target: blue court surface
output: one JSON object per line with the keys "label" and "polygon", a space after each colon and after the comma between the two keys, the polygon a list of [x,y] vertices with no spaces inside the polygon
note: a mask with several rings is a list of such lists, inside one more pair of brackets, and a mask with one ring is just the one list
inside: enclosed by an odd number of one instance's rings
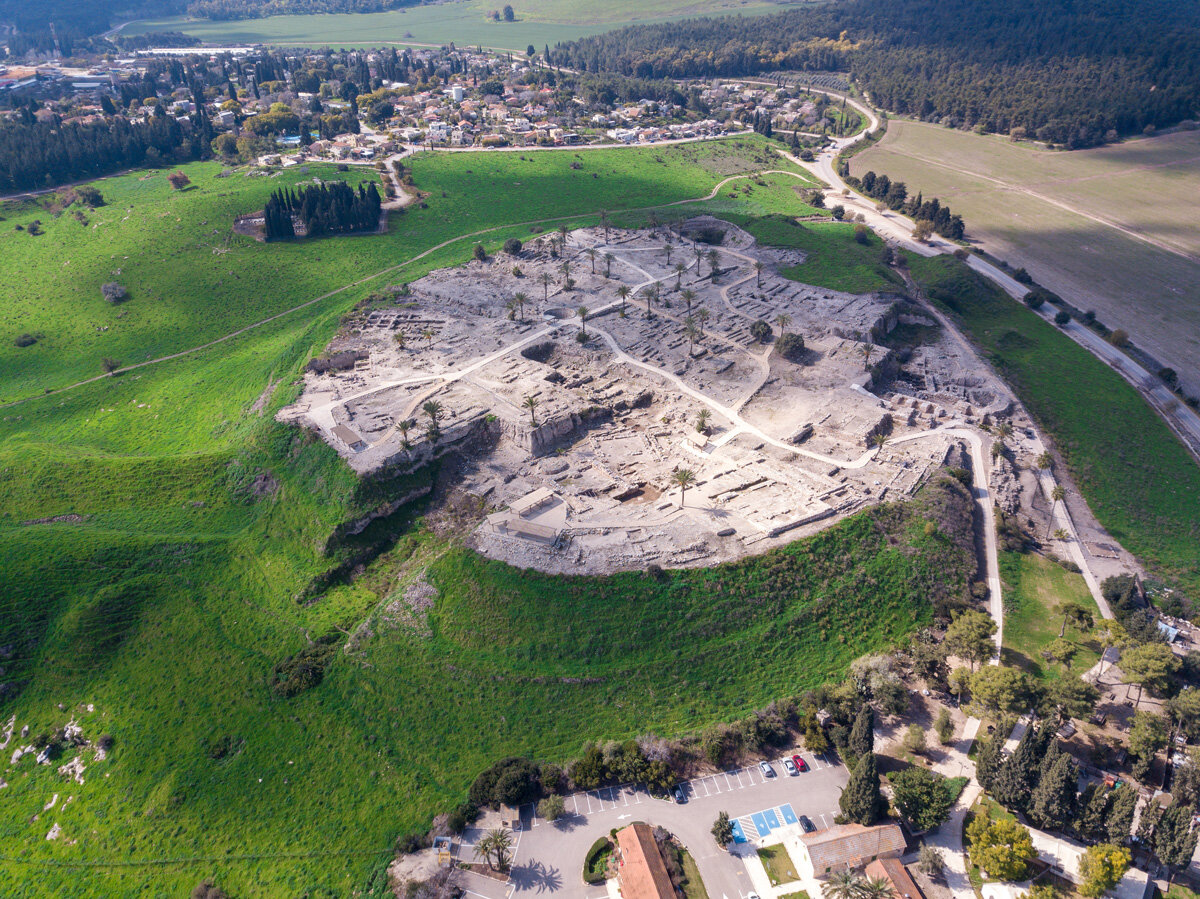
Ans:
{"label": "blue court surface", "polygon": [[746,843],[748,839],[741,823],[748,818],[751,825],[756,833],[754,838],[761,838],[767,836],[774,830],[779,829],[787,825],[798,823],[798,818],[789,803],[782,806],[757,812],[733,822],[734,839],[736,843]]}

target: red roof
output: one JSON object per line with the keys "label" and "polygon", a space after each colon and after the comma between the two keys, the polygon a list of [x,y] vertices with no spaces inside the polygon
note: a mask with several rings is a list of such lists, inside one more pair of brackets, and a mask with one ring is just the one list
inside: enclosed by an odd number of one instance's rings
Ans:
{"label": "red roof", "polygon": [[650,826],[642,822],[628,826],[617,833],[619,864],[618,876],[623,899],[675,899],[675,891]]}

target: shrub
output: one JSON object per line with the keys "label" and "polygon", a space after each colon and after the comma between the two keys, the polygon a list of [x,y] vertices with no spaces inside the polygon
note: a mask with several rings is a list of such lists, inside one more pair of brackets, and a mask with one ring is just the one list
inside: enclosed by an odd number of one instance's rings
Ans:
{"label": "shrub", "polygon": [[593,885],[604,883],[608,860],[612,853],[613,843],[608,837],[600,837],[593,844],[586,855],[583,874],[583,878],[586,883]]}
{"label": "shrub", "polygon": [[503,245],[504,252],[512,256],[518,256],[522,251],[522,242],[518,239],[514,237],[506,240]]}
{"label": "shrub", "polygon": [[100,207],[105,205],[105,201],[100,190],[93,186],[89,185],[85,185],[75,189],[75,194],[78,201],[83,204],[93,208]]}
{"label": "shrub", "polygon": [[191,184],[189,177],[181,171],[177,171],[168,175],[167,179],[173,189],[177,191],[185,188]]}
{"label": "shrub", "polygon": [[1113,346],[1122,347],[1128,345],[1129,341],[1129,334],[1123,329],[1118,328],[1112,331],[1109,337],[1109,341]]}
{"label": "shrub", "polygon": [[854,241],[862,245],[868,245],[869,241],[869,230],[866,225],[860,223],[855,225],[854,230]]}
{"label": "shrub", "polygon": [[1071,320],[1070,314],[1065,311],[1061,310],[1055,314],[1054,321],[1058,326],[1062,327],[1068,324]]}
{"label": "shrub", "polygon": [[801,335],[788,332],[784,332],[775,343],[775,350],[784,358],[793,362],[799,362],[803,357],[805,349],[804,341]]}
{"label": "shrub", "polygon": [[119,360],[109,357],[105,357],[101,363],[102,368],[105,373],[110,374],[114,373],[121,365]]}
{"label": "shrub", "polygon": [[272,672],[271,689],[277,695],[286,699],[319,685],[322,681],[326,670],[333,660],[340,635],[336,632],[324,636],[276,665]]}
{"label": "shrub", "polygon": [[478,261],[483,262],[487,260],[487,254],[485,249],[481,243],[477,243],[473,250],[473,258]]}
{"label": "shrub", "polygon": [[469,800],[477,806],[489,805],[496,807],[502,804],[516,806],[536,799],[542,792],[541,772],[537,765],[528,759],[517,757],[507,757],[479,774],[469,791]]}
{"label": "shrub", "polygon": [[27,332],[17,337],[14,342],[17,347],[23,348],[33,345],[37,342],[37,338]]}
{"label": "shrub", "polygon": [[770,336],[772,332],[770,325],[766,322],[762,320],[757,320],[751,324],[749,330],[752,337],[759,342],[765,342]]}
{"label": "shrub", "polygon": [[109,282],[101,285],[101,291],[105,300],[111,304],[118,304],[127,299],[129,294],[126,288],[117,282]]}
{"label": "shrub", "polygon": [[1031,309],[1035,310],[1041,307],[1044,303],[1044,298],[1035,291],[1031,291],[1026,293],[1023,299],[1025,304]]}

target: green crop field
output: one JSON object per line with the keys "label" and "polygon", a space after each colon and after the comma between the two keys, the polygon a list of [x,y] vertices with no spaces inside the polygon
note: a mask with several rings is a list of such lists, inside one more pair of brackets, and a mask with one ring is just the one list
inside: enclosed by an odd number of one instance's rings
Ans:
{"label": "green crop field", "polygon": [[1194,550],[1200,540],[1200,469],[1164,422],[1121,377],[1054,327],[949,256],[911,259],[911,273],[933,300],[949,312],[1009,384],[1061,451],[1073,479],[1099,522],[1152,572],[1178,584],[1191,596],[1200,595],[1200,558]]}
{"label": "green crop field", "polygon": [[[1041,680],[1053,680],[1063,675],[1063,665],[1044,657],[1041,652],[1059,636],[1063,620],[1056,610],[1062,602],[1075,602],[1088,609],[1097,623],[1102,618],[1082,576],[1068,571],[1056,562],[1036,554],[1003,553],[1000,558],[1005,614],[1003,637],[1003,662],[1020,666]],[[1098,640],[1069,626],[1064,636],[1077,649],[1069,670],[1077,674],[1085,672],[1100,659],[1100,646]]]}
{"label": "green crop field", "polygon": [[[28,757],[1,768],[0,878],[5,896],[179,896],[210,875],[234,895],[342,897],[369,885],[392,854],[396,836],[426,827],[432,815],[459,800],[476,772],[508,752],[565,761],[585,739],[677,733],[731,717],[840,673],[855,655],[882,647],[930,619],[930,594],[960,595],[974,563],[968,536],[925,524],[970,501],[945,487],[912,504],[871,510],[781,552],[709,571],[561,580],[485,561],[426,529],[408,508],[347,541],[329,541],[336,527],[435,477],[434,470],[383,482],[359,482],[324,443],[271,417],[298,393],[299,370],[333,335],[343,313],[370,291],[467,258],[480,230],[488,247],[559,223],[594,224],[602,207],[620,218],[670,217],[706,210],[701,198],[728,176],[786,167],[750,138],[680,147],[556,153],[421,155],[411,165],[428,207],[393,216],[384,235],[269,246],[230,233],[231,217],[258,208],[270,190],[305,177],[368,177],[317,166],[264,178],[206,163],[184,167],[196,187],[174,194],[159,171],[99,181],[109,205],[86,213],[87,226],[49,201],[2,210],[11,225],[42,221],[43,235],[6,228],[0,262],[8,288],[0,360],[0,437],[0,733],[11,715],[18,729],[8,753],[77,720],[90,740],[114,739],[106,761],[82,751],[82,785],[56,770],[76,749],[45,766]],[[788,175],[732,180],[712,202],[714,212],[809,214]],[[323,683],[288,699],[271,690],[274,667],[327,634],[338,641]],[[440,591],[426,628],[411,628],[387,612],[418,579]],[[111,356],[129,365],[227,337],[202,349],[75,387]],[[307,586],[367,551],[361,575],[298,603]],[[110,307],[98,291],[110,279],[129,287],[130,300]],[[233,332],[312,300],[318,301],[237,335]],[[32,347],[15,347],[16,334],[38,335]]]}
{"label": "green crop field", "polygon": [[290,46],[374,47],[390,44],[484,46],[524,53],[528,44],[540,50],[547,45],[600,33],[619,27],[707,15],[760,15],[805,5],[804,0],[648,0],[635,6],[627,3],[597,4],[574,0],[541,0],[527,8],[515,2],[515,22],[494,22],[489,14],[498,7],[483,0],[455,0],[380,13],[276,16],[262,19],[215,21],[178,16],[134,22],[123,29],[125,34],[182,30],[208,43],[221,45],[262,43]]}
{"label": "green crop field", "polygon": [[850,168],[857,177],[871,169],[907,183],[909,192],[939,197],[965,218],[968,239],[997,257],[1026,268],[1041,283],[1083,309],[1093,309],[1110,328],[1124,327],[1135,342],[1178,371],[1191,394],[1200,394],[1200,306],[1191,301],[1191,289],[1200,279],[1200,231],[1194,227],[1194,199],[1200,191],[1200,132],[1186,131],[1073,152],[1049,151],[993,135],[982,136],[918,122],[893,119],[882,142],[853,157]]}

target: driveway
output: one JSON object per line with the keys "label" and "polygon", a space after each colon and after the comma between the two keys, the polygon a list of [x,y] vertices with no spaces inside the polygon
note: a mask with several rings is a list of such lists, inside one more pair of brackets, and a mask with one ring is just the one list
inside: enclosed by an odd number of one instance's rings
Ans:
{"label": "driveway", "polygon": [[[636,821],[659,825],[675,834],[695,859],[711,899],[741,899],[754,890],[743,859],[756,856],[756,820],[784,823],[787,812],[806,816],[820,829],[831,826],[838,811],[838,799],[849,774],[841,764],[803,751],[809,772],[787,777],[780,759],[770,761],[776,776],[765,777],[756,765],[698,778],[684,784],[688,799],[684,804],[651,797],[646,791],[628,787],[614,787],[567,796],[565,815],[553,824],[535,816],[532,806],[522,810],[523,830],[518,836],[511,875],[512,898],[551,895],[565,899],[600,899],[608,894],[603,886],[591,887],[582,882],[582,865],[587,852],[597,838]],[[710,833],[712,825],[722,810],[739,822],[750,842],[734,845],[729,852],[718,848]],[[768,836],[757,843],[778,842]],[[487,890],[489,898],[502,894]]]}

